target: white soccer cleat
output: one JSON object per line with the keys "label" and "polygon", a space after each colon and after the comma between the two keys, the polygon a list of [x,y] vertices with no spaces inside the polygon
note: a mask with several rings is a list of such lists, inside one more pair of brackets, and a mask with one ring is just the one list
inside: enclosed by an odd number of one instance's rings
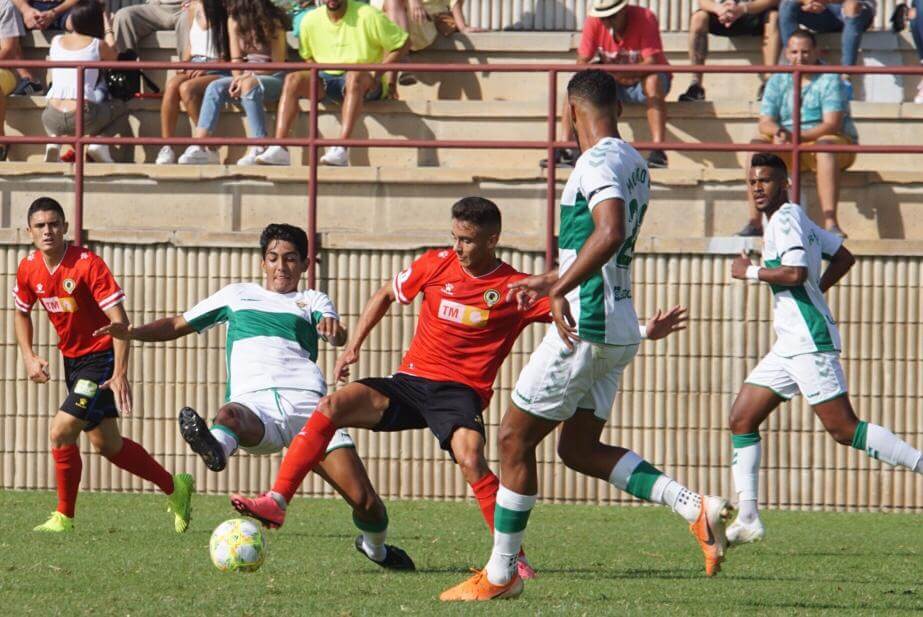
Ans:
{"label": "white soccer cleat", "polygon": [[168,145],[164,145],[159,151],[155,160],[155,165],[167,165],[176,163],[176,156],[172,147]]}
{"label": "white soccer cleat", "polygon": [[239,166],[244,166],[254,165],[258,164],[257,157],[263,153],[265,149],[261,146],[254,146],[249,148],[244,156],[239,159],[236,164]]}
{"label": "white soccer cleat", "polygon": [[115,163],[111,156],[109,146],[104,144],[92,144],[87,146],[86,153],[88,158],[92,161],[98,163]]}
{"label": "white soccer cleat", "polygon": [[45,148],[44,162],[60,162],[60,144],[47,144]]}
{"label": "white soccer cleat", "polygon": [[348,152],[346,148],[339,146],[333,146],[328,148],[320,160],[320,164],[331,166],[345,167],[349,165]]}
{"label": "white soccer cleat", "polygon": [[291,158],[289,152],[285,147],[273,145],[265,149],[261,154],[256,157],[256,163],[264,165],[287,166],[291,164]]}
{"label": "white soccer cleat", "polygon": [[197,145],[193,145],[188,147],[184,153],[179,157],[178,162],[181,165],[219,164],[219,156],[217,152]]}
{"label": "white soccer cleat", "polygon": [[727,529],[726,533],[729,545],[734,546],[742,544],[760,542],[765,538],[765,527],[761,520],[757,518],[748,523],[741,521],[739,516]]}

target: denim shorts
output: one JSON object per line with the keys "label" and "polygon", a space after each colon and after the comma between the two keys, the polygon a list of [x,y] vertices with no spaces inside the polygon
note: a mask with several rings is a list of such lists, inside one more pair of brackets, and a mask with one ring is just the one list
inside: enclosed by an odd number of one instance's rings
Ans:
{"label": "denim shorts", "polygon": [[[345,93],[346,77],[346,73],[335,75],[320,70],[319,76],[324,86],[325,92],[324,102],[331,102],[342,103]],[[365,101],[372,101],[381,99],[384,93],[381,81],[379,80],[375,87],[366,94]]]}
{"label": "denim shorts", "polygon": [[[648,101],[643,90],[643,80],[631,86],[626,86],[618,85],[618,91],[617,93],[619,101],[625,104],[644,104]],[[672,81],[672,76],[667,73],[660,73],[659,77],[664,96],[669,93]]]}
{"label": "denim shorts", "polygon": [[[191,57],[189,61],[193,63],[216,62],[221,61],[216,59],[211,59],[206,56],[197,55]],[[228,70],[208,70],[205,74],[211,75],[230,76],[231,72]]]}

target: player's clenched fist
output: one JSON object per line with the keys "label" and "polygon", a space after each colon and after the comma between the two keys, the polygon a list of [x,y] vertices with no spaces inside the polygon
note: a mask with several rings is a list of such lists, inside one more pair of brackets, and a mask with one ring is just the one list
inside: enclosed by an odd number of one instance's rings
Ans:
{"label": "player's clenched fist", "polygon": [[36,383],[45,383],[49,381],[48,362],[40,357],[38,356],[33,356],[26,361],[27,372],[30,380]]}
{"label": "player's clenched fist", "polygon": [[731,274],[732,278],[743,280],[747,278],[747,270],[752,264],[751,259],[743,252],[734,258],[731,265]]}

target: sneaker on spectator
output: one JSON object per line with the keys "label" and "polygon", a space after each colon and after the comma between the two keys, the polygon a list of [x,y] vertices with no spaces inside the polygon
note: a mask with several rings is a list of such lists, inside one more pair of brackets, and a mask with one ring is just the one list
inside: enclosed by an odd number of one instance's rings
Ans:
{"label": "sneaker on spectator", "polygon": [[742,237],[762,237],[763,233],[763,229],[749,222],[735,235]]}
{"label": "sneaker on spectator", "polygon": [[76,161],[76,153],[74,149],[68,148],[60,157],[60,162],[73,163]]}
{"label": "sneaker on spectator", "polygon": [[668,159],[666,153],[662,150],[652,150],[649,155],[647,160],[649,168],[666,168],[668,165]]}
{"label": "sneaker on spectator", "polygon": [[60,162],[60,144],[46,144],[44,158],[44,162]]}
{"label": "sneaker on spectator", "polygon": [[256,158],[256,164],[267,165],[287,166],[291,164],[291,158],[287,149],[282,146],[273,145],[268,147],[260,154]]}
{"label": "sneaker on spectator", "polygon": [[217,152],[201,146],[192,145],[178,158],[178,163],[182,165],[211,164],[219,164],[220,160]]}
{"label": "sneaker on spectator", "polygon": [[922,79],[918,86],[917,94],[913,100],[913,102],[919,104],[923,104],[923,81]]}
{"label": "sneaker on spectator", "polygon": [[10,94],[10,96],[28,96],[39,95],[44,92],[44,86],[39,82],[34,82],[27,78],[21,78],[15,88]]}
{"label": "sneaker on spectator", "polygon": [[678,97],[678,102],[700,102],[705,101],[705,89],[697,83],[692,83],[683,94]]}
{"label": "sneaker on spectator", "polygon": [[155,162],[156,165],[167,165],[176,163],[176,156],[172,147],[168,145],[164,145],[160,150],[157,155]]}
{"label": "sneaker on spectator", "polygon": [[327,148],[319,163],[323,165],[345,167],[349,165],[348,151],[345,147],[339,146],[334,146]]}
{"label": "sneaker on spectator", "polygon": [[115,163],[111,156],[109,146],[105,144],[92,144],[87,146],[86,151],[86,156],[90,161],[98,163]]}
{"label": "sneaker on spectator", "polygon": [[258,162],[256,158],[266,150],[263,146],[253,146],[248,149],[244,156],[239,159],[236,164],[240,166],[256,165]]}
{"label": "sneaker on spectator", "polygon": [[[556,168],[561,168],[574,167],[579,156],[579,152],[575,149],[567,148],[562,149],[557,149],[555,152],[554,162]],[[540,162],[540,168],[545,169],[548,167],[548,160],[543,158]]]}
{"label": "sneaker on spectator", "polygon": [[416,76],[411,73],[404,72],[399,75],[398,80],[398,84],[402,86],[411,86],[417,84],[418,80]]}
{"label": "sneaker on spectator", "polygon": [[766,82],[762,82],[758,89],[756,96],[756,100],[757,102],[761,102],[764,95],[766,84]]}

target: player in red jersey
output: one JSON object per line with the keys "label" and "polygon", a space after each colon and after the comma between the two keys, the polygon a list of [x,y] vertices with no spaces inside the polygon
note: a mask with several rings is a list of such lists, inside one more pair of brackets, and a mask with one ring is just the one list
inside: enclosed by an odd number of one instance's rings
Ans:
{"label": "player in red jersey", "polygon": [[57,482],[58,506],[46,523],[35,527],[36,532],[72,532],[75,505],[83,467],[77,442],[81,431],[85,431],[95,449],[117,466],[154,483],[169,496],[168,508],[174,515],[174,525],[177,532],[184,532],[189,524],[191,495],[194,490],[192,477],[188,474],[171,475],[139,444],[121,436],[117,421],[118,413],[131,414],[132,396],[127,376],[129,343],[92,335],[94,331],[112,322],[129,322],[123,306],[125,296],[103,260],[87,249],[69,245],[63,238],[68,229],[62,207],[54,199],[42,197],[32,203],[27,214],[27,228],[36,249],[20,262],[13,294],[16,309],[14,323],[16,336],[30,380],[37,383],[49,382],[48,362],[36,354],[33,347],[33,324],[29,313],[37,300],[46,310],[59,338],[58,346],[63,356],[68,395],[51,422],[50,438]]}

